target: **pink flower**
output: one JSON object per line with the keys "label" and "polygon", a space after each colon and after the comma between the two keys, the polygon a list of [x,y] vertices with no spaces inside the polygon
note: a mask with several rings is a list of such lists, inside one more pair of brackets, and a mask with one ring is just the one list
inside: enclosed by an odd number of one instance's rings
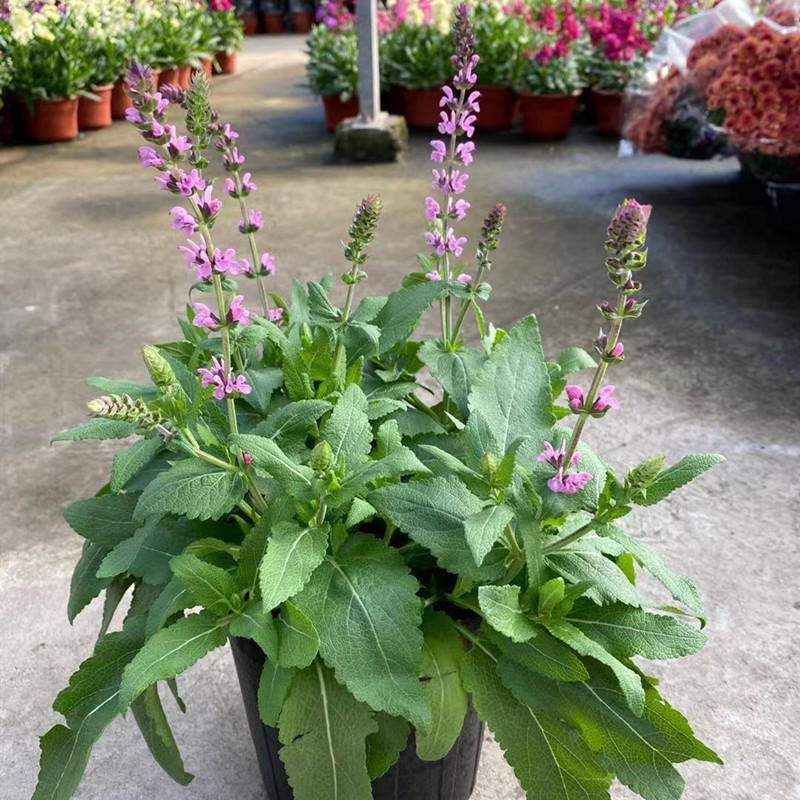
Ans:
{"label": "pink flower", "polygon": [[248,466],[252,464],[253,462],[253,458],[250,454],[245,451],[242,451],[242,456],[244,463]]}
{"label": "pink flower", "polygon": [[222,400],[227,396],[235,393],[250,394],[252,390],[244,376],[240,375],[234,379],[232,375],[227,369],[223,359],[212,358],[212,369],[200,368],[196,372],[202,376],[201,387],[214,386],[213,396],[218,400]]}
{"label": "pink flower", "polygon": [[246,224],[243,220],[239,220],[238,227],[239,231],[244,234],[254,233],[260,230],[263,226],[264,222],[263,213],[259,210],[250,210],[248,214],[248,221]]}
{"label": "pink flower", "polygon": [[425,274],[426,280],[433,282],[438,282],[442,280],[440,273],[436,270],[432,270]]}
{"label": "pink flower", "polygon": [[228,194],[232,197],[238,197],[234,181],[230,178],[225,178],[223,185],[224,192]]}
{"label": "pink flower", "polygon": [[593,476],[587,472],[572,473],[564,476],[563,471],[559,469],[555,476],[547,481],[548,488],[555,493],[575,494],[586,486]]}
{"label": "pink flower", "polygon": [[434,161],[442,162],[446,156],[446,147],[444,142],[440,140],[434,140],[430,142],[432,150],[430,158]]}
{"label": "pink flower", "polygon": [[250,312],[241,305],[244,300],[244,296],[240,295],[237,295],[232,299],[228,313],[228,319],[231,323],[245,326],[250,324]]}
{"label": "pink flower", "polygon": [[466,166],[472,163],[473,159],[472,153],[474,152],[475,148],[474,142],[466,142],[459,144],[456,148],[456,158],[460,159],[461,163]]}
{"label": "pink flower", "polygon": [[[544,463],[549,463],[554,469],[559,470],[563,467],[563,459],[566,453],[564,443],[559,448],[554,449],[549,441],[543,441],[545,451],[537,456],[537,460]],[[568,466],[571,467],[575,466],[580,459],[580,454],[576,452],[573,455]]]}
{"label": "pink flower", "polygon": [[138,151],[141,166],[146,168],[153,167],[160,169],[165,165],[164,160],[158,156],[156,151],[154,148],[147,146],[141,146]]}
{"label": "pink flower", "polygon": [[477,120],[476,116],[465,111],[461,115],[458,124],[459,129],[468,137],[472,137],[475,131],[474,124]]}
{"label": "pink flower", "polygon": [[231,171],[235,170],[245,162],[245,157],[239,154],[238,148],[234,146],[230,150],[229,152],[223,155],[222,160],[225,169]]}
{"label": "pink flower", "polygon": [[173,216],[172,229],[181,231],[189,235],[195,233],[198,228],[198,223],[194,216],[190,215],[182,206],[176,206],[171,209],[169,213]]}
{"label": "pink flower", "polygon": [[438,202],[433,197],[426,197],[424,202],[425,206],[424,213],[428,220],[433,221],[437,219],[441,213],[441,208]]}
{"label": "pink flower", "polygon": [[202,179],[198,170],[193,168],[188,174],[181,169],[178,172],[178,187],[179,193],[186,197],[190,196],[193,192],[206,190],[206,182]]}
{"label": "pink flower", "polygon": [[268,321],[272,322],[279,325],[283,322],[284,309],[280,308],[275,308],[268,311]]}
{"label": "pink flower", "polygon": [[222,206],[222,201],[212,196],[213,186],[207,185],[202,195],[198,194],[194,194],[194,199],[204,223],[212,222]]}
{"label": "pink flower", "polygon": [[481,95],[481,93],[477,91],[472,91],[469,95],[465,102],[464,110],[477,113],[480,112],[480,105],[478,101]]}
{"label": "pink flower", "polygon": [[441,121],[438,126],[439,133],[443,135],[452,135],[456,130],[459,124],[456,119],[456,111],[450,111],[449,114],[443,110],[440,114]]}
{"label": "pink flower", "polygon": [[192,306],[194,313],[192,324],[197,327],[205,327],[211,329],[216,328],[219,324],[218,318],[212,313],[210,308],[205,304],[196,301]]}
{"label": "pink flower", "polygon": [[466,189],[466,184],[469,179],[469,175],[465,173],[462,174],[459,170],[453,170],[450,179],[450,186],[453,194],[462,194]]}
{"label": "pink flower", "polygon": [[264,253],[261,258],[261,273],[271,276],[275,274],[276,269],[275,264],[275,257],[268,253]]}
{"label": "pink flower", "polygon": [[251,172],[247,172],[242,175],[242,194],[246,196],[251,192],[257,190],[257,185],[251,178]]}
{"label": "pink flower", "polygon": [[440,231],[435,231],[433,232],[426,232],[425,236],[431,249],[439,256],[444,256],[446,249],[446,243]]}
{"label": "pink flower", "polygon": [[173,127],[170,131],[170,140],[166,143],[166,147],[172,159],[177,159],[185,153],[192,149],[192,145],[187,136],[178,136]]}
{"label": "pink flower", "polygon": [[610,409],[619,409],[620,405],[619,400],[615,397],[612,396],[616,386],[609,385],[602,388],[600,391],[597,399],[593,405],[592,411],[600,413],[605,412]]}
{"label": "pink flower", "polygon": [[447,106],[452,105],[457,103],[457,99],[449,85],[444,85],[442,88],[442,97],[440,100],[439,106],[443,108]]}
{"label": "pink flower", "polygon": [[466,273],[461,273],[457,278],[457,282],[467,285],[472,284],[472,276]]}
{"label": "pink flower", "polygon": [[212,265],[208,253],[204,244],[199,244],[188,238],[185,245],[178,248],[184,254],[188,268],[197,268],[197,276],[199,280],[210,280],[212,273]]}
{"label": "pink flower", "polygon": [[218,248],[215,248],[214,255],[214,262],[213,267],[214,271],[221,274],[228,273],[235,275],[240,273],[241,269],[240,263],[236,258],[236,251],[230,247],[223,252]]}
{"label": "pink flower", "polygon": [[468,211],[471,206],[469,202],[463,199],[459,199],[455,204],[454,208],[454,212],[456,216],[459,221],[463,220],[466,216]]}
{"label": "pink flower", "polygon": [[577,385],[569,385],[565,387],[565,391],[568,401],[569,406],[574,410],[579,410],[583,408],[584,404],[584,396],[582,390]]}
{"label": "pink flower", "polygon": [[467,241],[467,237],[456,237],[452,228],[449,228],[447,234],[447,249],[451,251],[456,257],[460,257],[463,251],[463,247]]}

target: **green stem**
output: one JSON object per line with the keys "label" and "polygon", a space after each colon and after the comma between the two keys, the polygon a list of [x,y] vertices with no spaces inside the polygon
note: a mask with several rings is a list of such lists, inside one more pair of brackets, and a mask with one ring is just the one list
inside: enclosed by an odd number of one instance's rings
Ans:
{"label": "green stem", "polygon": [[200,449],[195,449],[194,455],[198,458],[227,471],[236,473],[240,473],[242,472],[241,468],[235,465],[218,458]]}
{"label": "green stem", "polygon": [[[354,296],[355,284],[349,283],[345,303],[342,313],[341,323],[344,327],[348,322]],[[335,370],[340,358],[343,347],[343,338],[342,340],[343,330],[337,338],[337,342],[333,360],[333,366]],[[355,278],[356,267],[351,268],[351,277]]]}
{"label": "green stem", "polygon": [[[265,319],[268,318],[269,306],[269,300],[260,270],[260,257],[254,233],[248,232],[247,236],[253,261],[253,267],[256,283],[258,287]],[[246,225],[248,221],[248,209],[244,200],[241,194],[242,184],[238,169],[234,174],[236,191],[241,195],[238,198],[243,221]]]}
{"label": "green stem", "polygon": [[596,526],[598,521],[596,518],[582,526],[572,533],[542,548],[542,555],[546,555],[561,549],[578,540],[592,531]]}
{"label": "green stem", "polygon": [[479,637],[474,634],[461,624],[453,620],[448,617],[450,622],[467,640],[480,649],[495,662],[498,661],[497,657],[489,651],[481,641]]}
{"label": "green stem", "polygon": [[472,285],[473,289],[470,298],[462,300],[458,316],[452,334],[452,343],[455,343],[464,321],[467,313],[474,298],[475,291],[480,285],[486,268],[481,264]]}

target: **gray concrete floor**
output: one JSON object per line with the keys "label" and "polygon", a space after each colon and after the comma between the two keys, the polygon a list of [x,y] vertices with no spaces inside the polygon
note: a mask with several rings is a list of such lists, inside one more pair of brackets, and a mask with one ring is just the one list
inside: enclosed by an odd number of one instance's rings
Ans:
{"label": "gray concrete floor", "polygon": [[[480,138],[470,194],[473,238],[483,210],[501,200],[510,213],[494,275],[493,320],[504,327],[533,310],[539,315],[548,354],[568,345],[588,346],[599,325],[594,305],[609,293],[602,266],[604,229],[617,201],[629,195],[654,204],[645,294],[653,299],[640,323],[630,325],[625,339],[628,362],[614,374],[623,409],[589,428],[590,441],[620,470],[655,452],[676,459],[688,451],[723,452],[729,461],[659,507],[637,512],[632,529],[661,550],[675,570],[693,575],[707,603],[709,646],[693,659],[652,665],[670,701],[689,714],[697,732],[720,752],[727,766],[687,765],[687,800],[784,800],[800,798],[798,668],[800,469],[800,357],[797,231],[779,230],[765,207],[742,190],[735,162],[685,163],[658,157],[617,160],[615,145],[584,129],[558,145],[534,145],[515,134]],[[100,610],[96,603],[69,628],[65,616],[70,572],[81,546],[59,515],[68,502],[91,494],[105,480],[115,444],[48,446],[50,436],[82,419],[87,375],[141,378],[140,346],[177,336],[174,318],[186,300],[188,280],[167,215],[170,202],[135,163],[136,137],[128,125],[120,124],[66,145],[2,150],[2,340],[1,681],[0,795],[7,800],[29,798],[38,770],[38,736],[57,720],[49,705],[74,668],[91,652]],[[331,165],[319,106],[303,87],[301,40],[269,37],[248,43],[240,76],[214,80],[216,105],[239,130],[268,220],[263,240],[278,257],[277,289],[343,268],[339,243],[358,198],[378,190],[386,206],[369,271],[372,291],[391,291],[422,249],[421,199],[427,192],[427,137],[415,137],[405,164],[367,167]],[[132,722],[116,721],[97,748],[77,796],[83,800],[178,799],[257,800],[263,796],[230,656],[221,650],[188,672],[180,681],[190,712],[172,717],[188,768],[198,776],[187,790],[173,785],[151,761]],[[522,795],[495,745],[488,743],[475,800],[518,800]],[[632,796],[615,786],[616,799]]]}

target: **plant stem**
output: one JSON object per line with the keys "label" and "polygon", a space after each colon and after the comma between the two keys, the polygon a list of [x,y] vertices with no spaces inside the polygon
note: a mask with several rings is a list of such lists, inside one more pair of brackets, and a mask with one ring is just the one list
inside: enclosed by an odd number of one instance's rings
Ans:
{"label": "plant stem", "polygon": [[496,663],[498,659],[485,646],[481,641],[480,638],[471,632],[464,626],[448,617],[450,622],[467,640],[480,649]]}
{"label": "plant stem", "polygon": [[[261,300],[265,319],[268,319],[269,305],[269,300],[260,270],[260,257],[254,233],[250,232],[247,235],[253,261],[253,266],[254,274]],[[234,174],[236,190],[240,195],[238,199],[242,215],[242,219],[247,225],[248,217],[248,210],[244,199],[241,195],[242,185],[238,169]]]}
{"label": "plant stem", "polygon": [[597,524],[598,520],[596,518],[582,526],[572,533],[547,545],[542,548],[542,555],[546,555],[561,549],[578,540],[592,531]]}
{"label": "plant stem", "polygon": [[462,301],[458,316],[452,334],[451,348],[456,341],[469,308],[472,302],[475,291],[480,285],[486,268],[482,264],[479,268],[473,283],[473,291],[471,297]]}
{"label": "plant stem", "polygon": [[[341,321],[342,327],[347,324],[351,310],[354,296],[355,283],[349,283],[345,303],[342,313]],[[333,366],[335,370],[340,358],[343,347],[342,335],[337,336],[337,342],[333,360]],[[351,277],[355,278],[356,268],[354,265],[351,271]]]}

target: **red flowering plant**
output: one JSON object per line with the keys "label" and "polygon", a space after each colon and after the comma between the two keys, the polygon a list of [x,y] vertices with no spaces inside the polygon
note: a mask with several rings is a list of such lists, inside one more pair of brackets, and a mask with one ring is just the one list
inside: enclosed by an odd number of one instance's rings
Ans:
{"label": "red flowering plant", "polygon": [[572,94],[582,87],[575,52],[575,43],[582,36],[583,31],[570,0],[566,0],[557,7],[547,4],[535,14],[531,14],[527,22],[530,32],[528,46],[523,52],[517,80],[517,89],[535,94]]}
{"label": "red flowering plant", "polygon": [[208,0],[209,22],[210,34],[216,51],[230,54],[240,49],[244,42],[244,28],[243,24],[230,0]]}

